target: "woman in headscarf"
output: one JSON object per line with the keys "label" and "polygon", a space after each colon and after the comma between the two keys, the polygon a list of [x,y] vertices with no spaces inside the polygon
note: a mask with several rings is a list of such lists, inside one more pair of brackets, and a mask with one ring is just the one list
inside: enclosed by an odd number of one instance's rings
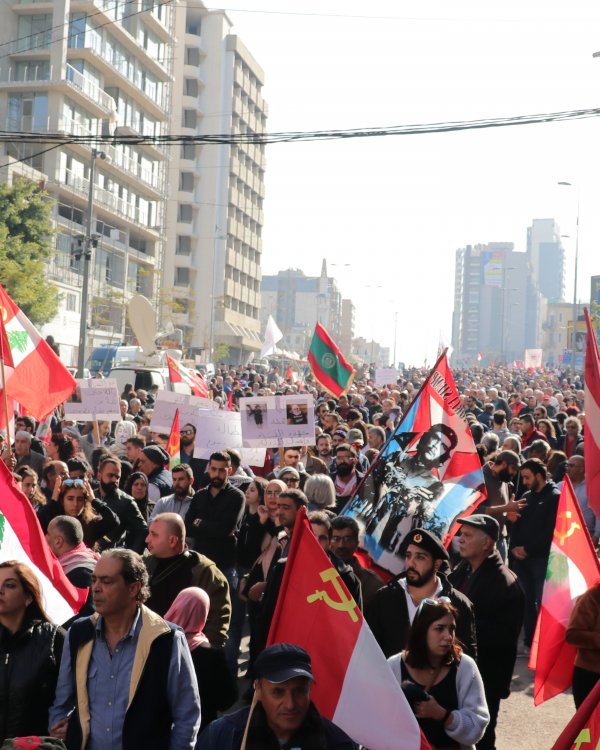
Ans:
{"label": "woman in headscarf", "polygon": [[217,718],[217,712],[226,710],[234,704],[238,697],[237,684],[227,665],[224,649],[212,647],[203,632],[210,606],[210,599],[205,591],[197,587],[192,587],[181,590],[163,619],[183,628],[190,649],[197,678],[202,709],[202,720],[200,732],[211,722]]}
{"label": "woman in headscarf", "polygon": [[148,479],[146,475],[140,472],[134,472],[130,474],[125,490],[125,493],[133,497],[143,517],[147,521],[152,510],[153,506],[149,508],[148,483]]}

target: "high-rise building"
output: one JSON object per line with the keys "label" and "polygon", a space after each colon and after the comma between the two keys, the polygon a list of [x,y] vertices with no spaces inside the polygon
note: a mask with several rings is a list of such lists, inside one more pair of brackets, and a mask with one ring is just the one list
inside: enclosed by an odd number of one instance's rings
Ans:
{"label": "high-rise building", "polygon": [[[174,6],[149,0],[56,0],[47,3],[6,5],[0,38],[4,55],[0,76],[0,117],[4,130],[92,135],[130,134],[151,135],[169,133],[174,55]],[[96,146],[107,158],[95,160],[92,230],[98,245],[94,250],[90,282],[87,349],[98,344],[127,340],[125,305],[132,294],[142,292],[157,305],[164,259],[167,151],[156,145],[114,145],[107,143]],[[62,293],[59,314],[43,329],[61,345],[61,356],[68,365],[76,363],[82,280],[82,261],[74,258],[78,237],[86,233],[92,148],[88,145],[73,144],[41,153],[49,147],[14,143],[1,145],[2,165],[19,158],[36,170],[53,200],[56,256],[48,263],[48,277]]]}
{"label": "high-rise building", "polygon": [[493,360],[504,355],[508,360],[523,359],[525,348],[539,348],[542,335],[542,322],[545,318],[544,303],[540,297],[538,285],[527,253],[514,251],[514,244],[504,242],[470,246],[456,251],[452,346],[455,350],[454,361],[475,361],[479,352]]}
{"label": "high-rise building", "polygon": [[355,307],[350,299],[342,299],[342,314],[341,327],[340,348],[345,357],[351,356],[352,350],[352,343],[355,333]]}
{"label": "high-rise building", "polygon": [[300,269],[290,269],[280,272],[275,276],[263,276],[261,291],[263,304],[261,315],[264,323],[271,314],[284,334],[297,326],[308,327],[313,331],[318,320],[336,341],[340,341],[342,322],[342,296],[336,280],[328,275],[326,261],[323,260],[321,276],[307,277]]}
{"label": "high-rise building", "polygon": [[552,302],[564,300],[565,290],[565,276],[566,270],[564,249],[562,245],[560,229],[554,219],[533,219],[532,226],[527,228],[527,254],[531,262],[534,274],[538,280],[541,295]]}
{"label": "high-rise building", "polygon": [[[229,361],[244,363],[260,351],[261,268],[265,161],[264,146],[248,143],[236,145],[185,145],[172,149],[170,166],[171,199],[168,210],[167,246],[165,259],[163,315],[184,331],[184,340],[191,353],[208,360],[211,342],[229,346]],[[208,11],[200,0],[190,0],[177,8],[176,34],[179,44],[175,57],[172,131],[181,135],[265,133],[268,109],[261,93],[265,78],[263,70],[238,37],[230,33],[232,24],[224,11]]]}

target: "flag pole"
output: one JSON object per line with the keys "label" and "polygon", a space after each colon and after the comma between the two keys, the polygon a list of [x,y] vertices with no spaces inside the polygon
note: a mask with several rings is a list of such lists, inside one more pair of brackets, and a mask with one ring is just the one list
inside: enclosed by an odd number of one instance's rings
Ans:
{"label": "flag pole", "polygon": [[1,366],[2,384],[4,407],[6,423],[6,440],[9,458],[12,458],[12,452],[10,430],[10,420],[8,412],[8,403],[6,391],[5,371],[4,364],[4,353],[2,350],[0,360]]}
{"label": "flag pole", "polygon": [[445,348],[431,369],[427,377],[414,398],[409,407],[403,414],[401,419],[382,447],[377,457],[374,458],[352,497],[340,514],[342,516],[345,510],[354,500],[358,495],[375,466],[378,462],[379,457],[384,453],[391,441],[397,433],[399,428],[418,400],[421,393],[427,385],[429,381],[442,359],[446,354],[448,348]]}

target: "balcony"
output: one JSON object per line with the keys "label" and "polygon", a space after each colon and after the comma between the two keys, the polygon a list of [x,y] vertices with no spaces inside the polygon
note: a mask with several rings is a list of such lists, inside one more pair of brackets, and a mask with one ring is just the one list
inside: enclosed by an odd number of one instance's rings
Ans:
{"label": "balcony", "polygon": [[[153,240],[158,237],[158,230],[149,224],[149,215],[147,210],[135,206],[112,193],[94,184],[94,203],[107,209],[111,212],[117,214],[123,219],[139,227],[152,233]],[[79,194],[87,200],[89,192],[89,180],[69,169],[65,169],[57,171],[55,180],[57,184]]]}
{"label": "balcony", "polygon": [[112,112],[116,110],[116,104],[114,99],[92,81],[84,76],[67,62],[66,67],[66,76],[67,80],[72,82],[74,86],[82,91],[90,99],[105,109]]}
{"label": "balcony", "polygon": [[[167,26],[168,21],[167,16],[168,11],[165,3],[156,5],[150,0],[143,0],[143,10],[141,17],[145,24],[164,42],[169,42],[172,38],[169,30]],[[174,8],[171,8],[171,12],[174,12]]]}

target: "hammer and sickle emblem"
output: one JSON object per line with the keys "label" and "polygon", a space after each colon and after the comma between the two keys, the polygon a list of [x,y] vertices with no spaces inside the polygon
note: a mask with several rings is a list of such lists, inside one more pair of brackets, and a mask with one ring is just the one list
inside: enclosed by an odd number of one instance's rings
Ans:
{"label": "hammer and sickle emblem", "polygon": [[307,597],[308,603],[314,603],[315,601],[322,600],[330,607],[338,611],[347,611],[353,622],[358,622],[358,615],[355,613],[356,603],[352,597],[347,598],[346,593],[341,587],[339,579],[339,574],[333,567],[321,572],[320,576],[323,582],[331,581],[341,601],[335,601],[331,599],[327,591],[317,591],[313,594]]}
{"label": "hammer and sickle emblem", "polygon": [[570,519],[572,515],[571,511],[564,511],[558,516],[562,521],[562,527],[561,531],[555,529],[555,535],[560,539],[560,546],[564,546],[566,538],[570,537],[574,533],[576,529],[581,529],[580,525],[575,522],[571,522],[568,531],[567,529],[568,519]]}

